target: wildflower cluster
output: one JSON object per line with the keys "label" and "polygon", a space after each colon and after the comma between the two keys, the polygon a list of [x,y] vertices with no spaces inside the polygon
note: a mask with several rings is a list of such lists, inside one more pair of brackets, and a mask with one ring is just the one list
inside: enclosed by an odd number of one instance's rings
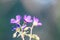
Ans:
{"label": "wildflower cluster", "polygon": [[[30,15],[24,15],[24,17],[22,17],[20,15],[16,15],[16,19],[13,18],[11,18],[10,23],[12,23],[12,24],[16,24],[16,27],[15,27],[12,30],[15,31],[15,33],[13,33],[13,38],[15,38],[15,37],[21,37],[22,38],[22,40],[25,40],[25,36],[28,36],[29,37],[29,40],[32,40],[32,38],[36,40],[40,40],[40,38],[35,34],[32,33],[32,31],[34,27],[39,25],[39,26],[42,26],[42,23],[41,22],[39,22],[39,19],[37,18],[35,16],[33,17],[30,16]],[[32,23],[32,26],[31,27],[29,26],[29,27],[27,27],[27,23]],[[23,18],[23,24],[21,24],[21,20]],[[17,35],[18,32],[18,35]],[[30,30],[29,29],[30,29]],[[30,32],[29,31],[30,31]],[[29,32],[29,33],[28,32]]]}

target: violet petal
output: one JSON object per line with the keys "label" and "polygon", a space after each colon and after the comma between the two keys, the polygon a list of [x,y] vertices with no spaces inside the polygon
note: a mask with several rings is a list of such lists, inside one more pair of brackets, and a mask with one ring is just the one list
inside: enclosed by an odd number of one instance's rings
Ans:
{"label": "violet petal", "polygon": [[12,18],[11,21],[11,23],[15,23],[16,21],[16,20]]}
{"label": "violet petal", "polygon": [[38,23],[38,25],[42,26],[42,23]]}
{"label": "violet petal", "polygon": [[26,28],[27,25],[23,25],[22,28],[22,29]]}
{"label": "violet petal", "polygon": [[19,20],[20,22],[21,17],[22,16],[18,15],[16,16],[16,20]]}
{"label": "violet petal", "polygon": [[24,15],[24,20],[27,22],[32,22],[31,16],[28,16]]}

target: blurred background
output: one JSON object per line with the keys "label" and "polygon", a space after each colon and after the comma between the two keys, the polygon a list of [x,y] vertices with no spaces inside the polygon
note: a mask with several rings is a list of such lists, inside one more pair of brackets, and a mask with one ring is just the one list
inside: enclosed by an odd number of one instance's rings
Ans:
{"label": "blurred background", "polygon": [[[12,24],[10,24],[10,20],[11,18],[15,18],[16,15],[21,15],[22,16],[26,14],[29,15],[33,16],[37,16],[43,24],[41,27],[36,27],[33,29],[33,33],[37,34],[37,36],[38,34],[41,39],[42,40],[60,40],[60,0],[0,0],[0,40],[23,40],[20,38],[12,38],[12,34],[15,32],[12,32]],[[27,38],[26,40],[28,40]],[[34,30],[35,30],[35,31],[34,32]]]}

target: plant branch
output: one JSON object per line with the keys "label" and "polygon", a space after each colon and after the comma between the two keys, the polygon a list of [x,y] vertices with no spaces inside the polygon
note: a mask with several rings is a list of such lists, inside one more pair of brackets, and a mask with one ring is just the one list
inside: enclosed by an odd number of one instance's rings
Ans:
{"label": "plant branch", "polygon": [[[32,25],[30,32],[30,33],[32,36],[32,31],[34,26]],[[31,40],[31,36],[30,35],[30,39],[28,40]]]}

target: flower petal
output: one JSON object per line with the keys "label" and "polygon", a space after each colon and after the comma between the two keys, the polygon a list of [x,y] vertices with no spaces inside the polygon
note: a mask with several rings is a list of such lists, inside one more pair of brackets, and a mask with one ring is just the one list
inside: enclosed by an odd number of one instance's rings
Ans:
{"label": "flower petal", "polygon": [[24,20],[27,22],[32,22],[31,16],[29,15],[30,16],[24,15]]}
{"label": "flower petal", "polygon": [[35,26],[39,25],[40,27],[42,24],[43,23],[39,22],[39,19],[35,17],[33,17],[33,25]]}
{"label": "flower petal", "polygon": [[38,18],[34,17],[33,16],[33,20],[36,22],[40,21],[39,20]]}
{"label": "flower petal", "polygon": [[24,19],[26,19],[27,15],[24,15]]}
{"label": "flower petal", "polygon": [[10,22],[13,23],[17,22],[16,21],[16,20],[12,18]]}
{"label": "flower petal", "polygon": [[42,26],[42,23],[38,23],[38,25]]}
{"label": "flower petal", "polygon": [[27,19],[31,19],[31,16],[27,16]]}
{"label": "flower petal", "polygon": [[20,20],[21,18],[20,14],[19,16],[18,14],[16,17],[16,20]]}
{"label": "flower petal", "polygon": [[27,25],[23,25],[22,28],[22,29],[26,28]]}

